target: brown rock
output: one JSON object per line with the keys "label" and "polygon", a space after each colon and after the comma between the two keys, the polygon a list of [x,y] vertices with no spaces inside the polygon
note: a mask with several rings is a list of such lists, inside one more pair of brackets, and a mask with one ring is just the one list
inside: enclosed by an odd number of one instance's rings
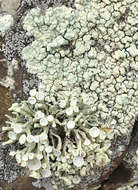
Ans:
{"label": "brown rock", "polygon": [[[32,178],[26,177],[21,177],[14,182],[10,184],[5,184],[3,188],[5,189],[3,190],[38,190],[38,188],[33,187],[32,184]],[[44,190],[42,187],[40,190]]]}
{"label": "brown rock", "polygon": [[8,109],[11,105],[12,103],[12,99],[10,93],[8,89],[0,85],[0,122],[1,120],[0,125],[1,128],[3,126],[6,119],[5,114],[9,114]]}

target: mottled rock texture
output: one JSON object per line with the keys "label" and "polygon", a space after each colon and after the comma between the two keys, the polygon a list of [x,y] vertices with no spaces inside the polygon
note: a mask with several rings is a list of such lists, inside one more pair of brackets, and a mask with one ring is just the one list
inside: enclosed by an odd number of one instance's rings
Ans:
{"label": "mottled rock texture", "polygon": [[0,0],[0,6],[2,11],[4,12],[8,12],[10,14],[15,15],[18,8],[20,4],[20,0]]}

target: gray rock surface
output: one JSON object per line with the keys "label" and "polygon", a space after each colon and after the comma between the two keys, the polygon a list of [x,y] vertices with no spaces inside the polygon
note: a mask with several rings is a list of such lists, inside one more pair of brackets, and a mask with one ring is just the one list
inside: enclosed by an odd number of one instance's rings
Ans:
{"label": "gray rock surface", "polygon": [[6,153],[9,152],[10,149],[12,149],[12,146],[6,146],[4,147],[0,145],[0,180],[3,180],[8,182],[6,183],[10,183],[17,179],[18,176],[19,178],[20,170],[20,169],[15,160]]}

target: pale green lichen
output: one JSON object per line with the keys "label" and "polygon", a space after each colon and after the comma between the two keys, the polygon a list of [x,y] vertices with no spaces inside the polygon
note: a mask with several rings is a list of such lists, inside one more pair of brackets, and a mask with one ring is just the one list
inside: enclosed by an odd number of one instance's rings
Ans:
{"label": "pale green lichen", "polygon": [[[23,26],[26,30],[28,35],[34,36],[35,40],[29,45],[23,49],[22,54],[23,59],[27,62],[25,64],[31,74],[36,74],[40,80],[41,79],[45,93],[50,96],[51,94],[60,90],[69,90],[75,88],[81,88],[79,90],[88,94],[88,100],[93,110],[96,110],[96,106],[99,100],[103,107],[102,119],[108,119],[108,114],[115,111],[117,116],[117,111],[122,109],[127,110],[128,104],[133,115],[135,115],[136,102],[137,82],[138,74],[137,76],[138,68],[136,63],[137,57],[137,48],[136,27],[134,26],[130,28],[132,34],[128,34],[129,30],[129,26],[126,24],[119,24],[118,20],[125,11],[125,7],[126,3],[117,2],[114,9],[107,0],[103,3],[97,0],[93,1],[85,1],[77,0],[75,3],[76,9],[64,7],[49,8],[43,16],[39,8],[32,9],[26,16],[23,22]],[[138,13],[135,12],[135,3],[132,10],[133,14],[128,14],[128,20]],[[109,99],[110,96],[110,104],[111,110],[106,108],[106,105]],[[119,8],[119,12],[113,11]],[[132,103],[135,107],[131,107]]]}
{"label": "pale green lichen", "polygon": [[[136,37],[132,35],[136,33],[136,28],[133,27],[131,36],[124,35],[128,32],[128,28],[127,24],[122,30],[121,26],[116,21],[124,11],[124,7],[121,8],[121,2],[114,6],[120,7],[120,13],[116,14],[113,11],[113,7],[109,5],[108,0],[101,4],[99,0],[91,1],[81,1],[79,0],[75,2],[76,8],[75,10],[71,8],[63,7],[49,8],[43,16],[39,8],[32,9],[26,16],[23,22],[23,26],[29,36],[34,36],[35,40],[29,45],[22,50],[22,57],[26,62],[26,66],[29,72],[37,75],[38,78],[41,79],[44,86],[45,93],[50,94],[61,89],[68,90],[71,88],[79,87],[86,92],[89,93],[90,99],[93,91],[96,91],[103,81],[103,89],[107,87],[106,81],[109,81],[107,85],[111,84],[115,85],[117,76],[119,78],[120,72],[123,77],[129,67],[130,61],[132,68],[136,67],[135,61],[138,51],[136,43],[137,43]],[[115,91],[113,86],[110,92]],[[117,60],[119,64],[115,64]],[[110,77],[113,77],[111,82]],[[93,45],[97,43],[97,46]],[[109,35],[110,39],[108,41]]]}
{"label": "pale green lichen", "polygon": [[[87,26],[88,20],[93,19],[94,21],[97,17],[96,10],[92,4],[90,9],[87,14],[84,9],[80,9],[74,10],[66,7],[48,8],[46,15],[42,15],[41,11],[39,8],[31,10],[27,15],[24,20],[24,29],[26,29],[28,35],[32,35],[35,37],[35,41],[31,45],[24,48],[22,53],[23,59],[27,61],[26,64],[30,73],[37,74],[38,78],[41,79],[44,84],[46,84],[45,91],[51,93],[56,90],[63,87],[67,89],[70,85],[71,89],[74,85],[79,86],[80,84],[83,85],[91,79],[93,74],[92,70],[94,62],[90,65],[90,58],[96,58],[97,55],[93,56],[93,48],[91,48],[91,38],[92,36],[90,31],[94,26],[92,22]],[[40,64],[39,69],[36,65]],[[95,14],[95,17],[91,14]],[[95,64],[97,64],[96,61],[95,59]],[[89,82],[87,85],[90,86]],[[41,30],[38,29],[41,27]],[[89,70],[86,69],[89,67]]]}
{"label": "pale green lichen", "polygon": [[11,152],[10,155],[15,157],[18,163],[23,167],[29,168],[30,176],[37,178],[42,178],[53,177],[53,185],[57,185],[72,187],[76,184],[80,183],[81,177],[91,175],[91,169],[95,164],[98,167],[105,165],[110,162],[110,156],[112,152],[109,149],[111,145],[110,141],[113,137],[113,131],[104,126],[98,126],[97,119],[92,112],[90,106],[86,102],[85,95],[74,91],[70,92],[61,92],[57,95],[53,96],[50,100],[41,92],[38,92],[34,89],[30,91],[30,96],[27,101],[24,101],[20,103],[14,103],[9,110],[17,117],[8,116],[9,120],[6,127],[3,127],[3,131],[8,131],[9,140],[3,143],[4,145],[17,142],[18,146],[18,150]]}
{"label": "pale green lichen", "polygon": [[13,24],[14,23],[14,19],[13,19],[12,15],[0,15],[0,35],[4,36],[4,35],[10,28]]}

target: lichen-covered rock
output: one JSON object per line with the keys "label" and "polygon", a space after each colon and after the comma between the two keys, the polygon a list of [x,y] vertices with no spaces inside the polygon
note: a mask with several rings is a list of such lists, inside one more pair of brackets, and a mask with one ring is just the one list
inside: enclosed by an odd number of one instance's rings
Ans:
{"label": "lichen-covered rock", "polygon": [[16,14],[16,19],[14,27],[12,27],[10,31],[6,34],[5,39],[5,54],[6,58],[10,61],[14,58],[16,59],[20,57],[21,57],[21,52],[24,47],[29,44],[33,41],[33,38],[27,36],[23,28],[22,21],[22,20],[26,13],[27,12],[34,7],[38,6],[39,7],[44,11],[48,8],[50,7],[54,7],[64,5],[70,7],[74,7],[74,0],[48,0],[50,1],[44,0],[21,0],[19,8]]}
{"label": "lichen-covered rock", "polygon": [[138,123],[136,120],[133,130],[131,140],[125,152],[123,159],[122,158],[121,163],[118,167],[111,175],[109,179],[103,183],[102,189],[105,190],[115,189],[120,190],[132,190],[134,187],[134,190],[137,186],[138,185],[134,185],[138,183],[138,151],[137,153],[138,145]]}
{"label": "lichen-covered rock", "polygon": [[[113,168],[112,158],[121,156],[125,149],[125,145],[129,144],[129,139],[133,126],[135,120],[138,114],[138,106],[137,102],[138,92],[138,88],[137,84],[138,78],[138,68],[136,63],[138,59],[137,54],[137,22],[136,18],[138,13],[136,1],[111,1],[104,1],[76,0],[75,5],[77,9],[69,8],[62,6],[48,9],[42,13],[40,7],[29,10],[25,17],[21,20],[29,40],[26,40],[26,48],[24,42],[20,49],[15,46],[14,49],[18,51],[18,55],[22,56],[25,65],[29,74],[35,74],[41,82],[39,85],[39,90],[43,91],[48,102],[50,102],[50,106],[57,106],[61,111],[66,105],[64,100],[58,107],[55,100],[53,103],[53,97],[58,99],[58,94],[65,91],[72,92],[78,90],[78,97],[82,94],[91,111],[97,119],[97,126],[89,131],[90,139],[94,139],[99,137],[99,129],[105,132],[112,131],[109,137],[109,144],[117,144],[112,154],[108,165],[105,166],[99,159],[95,160],[95,158],[101,158],[103,152],[99,152],[104,141],[93,143],[97,143],[95,156],[92,160],[96,161],[94,166],[90,166],[94,169],[94,173],[88,174],[83,167],[81,172],[77,169],[77,173],[73,174],[76,178],[72,178],[72,173],[70,176],[66,175],[58,181],[57,185],[69,186],[79,183],[78,187],[84,187],[92,182],[98,181],[101,175],[100,168],[106,167],[109,173],[111,163]],[[27,138],[24,136],[20,139],[18,135],[18,130],[22,131],[21,127],[18,128],[10,123],[10,130],[15,131],[8,136],[19,143],[24,141]],[[32,170],[41,168],[41,161],[33,160],[34,166],[31,161],[28,166]],[[54,142],[57,146],[60,137],[63,141],[66,133],[62,136],[60,132],[56,131],[56,136],[54,136]],[[51,171],[49,169],[44,172],[35,172],[35,176],[39,175],[51,176]],[[66,128],[70,128],[70,130],[74,130],[75,126],[73,120],[66,122]],[[77,160],[73,160],[73,167],[76,167],[77,163],[85,163],[83,158],[80,155]],[[21,115],[24,114],[21,121],[25,123],[28,119],[28,113],[23,111]],[[74,113],[73,109],[68,108],[65,112],[69,118]],[[36,97],[27,100],[34,106]],[[62,123],[64,118],[68,119],[64,115],[58,120]],[[39,121],[43,126],[47,119]],[[56,169],[53,175],[58,175],[58,170]],[[12,50],[11,57],[17,54]],[[123,137],[127,138],[123,146]],[[87,177],[79,177],[85,173]],[[21,35],[24,39],[24,30]],[[31,36],[34,41],[30,43]],[[105,154],[103,160],[107,160]],[[120,144],[115,140],[119,139]],[[15,39],[19,39],[17,34]],[[100,167],[97,172],[96,167]],[[25,103],[21,102],[18,106]],[[30,2],[30,6],[34,7]],[[104,140],[104,133],[102,137]],[[117,152],[119,156],[116,156]],[[13,33],[13,38],[15,37]]]}
{"label": "lichen-covered rock", "polygon": [[133,131],[132,138],[127,151],[125,156],[124,157],[122,161],[126,168],[130,170],[132,173],[132,174],[129,180],[128,179],[128,183],[137,184],[138,174],[138,121],[136,121]]}
{"label": "lichen-covered rock", "polygon": [[[131,28],[132,32],[128,37],[127,31],[128,33],[129,24],[123,23],[124,27],[116,21],[121,17],[121,13],[125,11],[125,3],[118,2],[115,6],[120,8],[120,12],[115,14],[114,8],[107,2],[101,3],[98,1],[77,1],[76,2],[76,9],[64,7],[49,8],[43,16],[39,8],[32,9],[26,16],[23,22],[24,29],[27,29],[27,35],[33,35],[35,39],[31,44],[23,49],[22,54],[23,59],[26,61],[26,66],[29,72],[37,75],[37,76],[42,82],[41,89],[43,88],[48,97],[53,93],[61,90],[67,90],[75,88],[79,88],[83,92],[87,93],[89,103],[94,111],[97,113],[97,118],[101,117],[100,122],[108,121],[109,126],[120,133],[127,134],[129,129],[131,131],[132,127],[131,120],[133,123],[137,114],[137,105],[136,101],[138,88],[137,84],[138,76],[138,68],[136,63],[137,55],[129,53],[126,48],[136,45],[136,41],[133,37],[137,29],[133,23]],[[131,9],[133,8],[132,12],[128,13],[130,19],[137,14],[135,11],[136,3],[132,3]],[[127,45],[123,44],[126,39]]]}
{"label": "lichen-covered rock", "polygon": [[138,189],[138,185],[127,185],[125,186],[123,186],[116,189],[118,190],[137,190]]}
{"label": "lichen-covered rock", "polygon": [[82,177],[91,175],[93,172],[92,168],[96,165],[98,167],[102,167],[110,162],[112,152],[111,149],[111,139],[113,139],[115,134],[112,129],[105,125],[99,127],[97,119],[94,115],[86,98],[86,94],[82,94],[78,91],[64,92],[56,94],[49,99],[44,93],[38,92],[34,89],[30,91],[30,96],[27,101],[24,101],[19,104],[15,102],[9,110],[17,117],[8,116],[7,126],[2,128],[3,131],[8,131],[8,136],[9,140],[3,143],[3,145],[14,143],[18,144],[19,148],[15,151],[10,152],[10,155],[16,157],[16,161],[23,167],[27,167],[30,171],[30,176],[37,178],[45,178],[52,177],[52,182],[55,188],[59,186],[64,186],[72,187],[76,184],[80,183]]}

